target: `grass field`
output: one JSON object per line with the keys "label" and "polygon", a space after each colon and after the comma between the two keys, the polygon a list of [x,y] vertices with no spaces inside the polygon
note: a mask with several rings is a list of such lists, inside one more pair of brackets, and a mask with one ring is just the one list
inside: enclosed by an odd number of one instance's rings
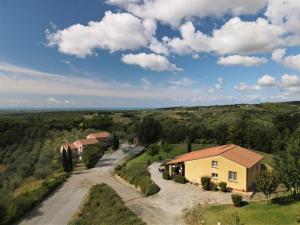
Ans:
{"label": "grass field", "polygon": [[[241,220],[241,223],[247,225],[296,225],[300,223],[300,202],[295,202],[288,205],[284,205],[260,203],[252,203],[243,207],[237,208],[231,205],[215,206],[210,207],[205,210],[203,215],[200,219],[204,221],[204,224],[210,225],[214,225],[219,222],[223,225],[229,225],[234,224],[232,216],[233,213],[237,212]],[[195,225],[200,223],[194,221],[194,223],[190,222],[189,225]]]}
{"label": "grass field", "polygon": [[88,198],[84,204],[82,209],[78,216],[73,219],[69,224],[72,225],[111,225],[115,224],[122,225],[145,225],[145,223],[139,218],[129,209],[127,208],[122,200],[116,193],[112,188],[105,184],[99,184],[101,185],[96,185],[91,188]]}

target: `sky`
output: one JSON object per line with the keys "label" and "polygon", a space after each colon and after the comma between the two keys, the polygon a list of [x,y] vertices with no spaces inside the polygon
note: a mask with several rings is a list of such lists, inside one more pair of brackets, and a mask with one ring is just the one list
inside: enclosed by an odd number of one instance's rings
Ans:
{"label": "sky", "polygon": [[300,99],[300,1],[290,0],[254,0],[250,1],[230,0],[219,0],[213,4],[210,0],[48,0],[0,0],[0,108],[128,108],[188,106],[292,101]]}

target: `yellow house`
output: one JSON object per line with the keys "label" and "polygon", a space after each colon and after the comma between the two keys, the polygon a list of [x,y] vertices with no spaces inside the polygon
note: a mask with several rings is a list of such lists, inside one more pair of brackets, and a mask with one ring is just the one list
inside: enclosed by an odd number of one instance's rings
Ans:
{"label": "yellow house", "polygon": [[236,190],[245,191],[249,191],[253,186],[256,172],[259,170],[259,164],[264,157],[250,150],[233,144],[218,146],[196,151],[179,156],[167,163],[169,166],[170,175],[175,174],[179,174],[184,175],[189,182],[201,184],[201,177],[206,176],[210,176],[213,183],[226,182],[228,187]]}

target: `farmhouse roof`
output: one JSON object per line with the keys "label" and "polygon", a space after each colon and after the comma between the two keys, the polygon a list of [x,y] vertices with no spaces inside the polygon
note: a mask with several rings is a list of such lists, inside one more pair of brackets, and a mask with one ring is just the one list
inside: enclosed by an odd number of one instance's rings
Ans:
{"label": "farmhouse roof", "polygon": [[95,138],[90,138],[92,139],[83,139],[77,140],[80,144],[84,146],[87,145],[96,144],[100,142]]}
{"label": "farmhouse roof", "polygon": [[100,131],[102,132],[96,132],[89,135],[93,135],[95,139],[96,138],[107,138],[110,134],[111,133],[104,131]]}
{"label": "farmhouse roof", "polygon": [[166,164],[175,164],[198,159],[211,157],[216,156],[220,156],[243,166],[247,168],[250,168],[264,158],[262,156],[248,149],[232,144],[227,144],[229,145],[224,145],[220,146],[212,147],[184,154],[177,157],[173,160],[170,161]]}

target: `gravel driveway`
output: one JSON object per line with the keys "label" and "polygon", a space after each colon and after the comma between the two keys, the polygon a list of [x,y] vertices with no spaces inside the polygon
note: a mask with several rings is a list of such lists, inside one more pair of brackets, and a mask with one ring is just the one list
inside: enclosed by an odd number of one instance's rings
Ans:
{"label": "gravel driveway", "polygon": [[161,174],[158,170],[160,163],[154,163],[149,166],[149,171],[151,175],[152,180],[161,187],[160,192],[154,196],[150,197],[150,199],[154,204],[158,205],[162,208],[166,209],[170,215],[181,215],[183,209],[192,207],[194,203],[198,203],[217,204],[228,204],[232,203],[231,198],[231,193],[227,193],[208,191],[204,191],[199,187],[188,183],[184,184],[175,183],[174,181],[170,180],[164,180]]}

